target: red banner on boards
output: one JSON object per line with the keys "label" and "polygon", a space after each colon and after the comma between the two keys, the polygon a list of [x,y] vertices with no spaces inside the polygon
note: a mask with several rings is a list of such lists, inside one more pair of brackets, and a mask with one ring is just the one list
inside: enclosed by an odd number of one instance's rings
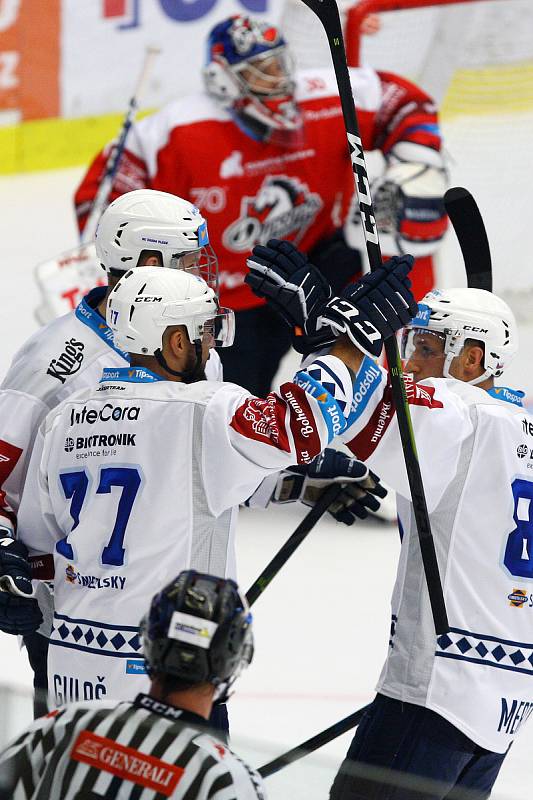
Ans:
{"label": "red banner on boards", "polygon": [[12,112],[15,120],[39,119],[58,116],[60,112],[59,84],[60,68],[60,49],[61,5],[60,0],[47,0],[45,10],[29,0],[1,0],[0,5],[0,113]]}

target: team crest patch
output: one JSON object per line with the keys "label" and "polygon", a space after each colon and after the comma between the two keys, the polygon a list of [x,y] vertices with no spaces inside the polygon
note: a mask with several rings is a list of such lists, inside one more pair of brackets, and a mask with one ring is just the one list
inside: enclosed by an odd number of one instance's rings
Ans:
{"label": "team crest patch", "polygon": [[241,202],[240,217],[226,228],[223,234],[223,243],[226,248],[235,252],[249,251],[255,244],[265,244],[271,238],[291,239],[295,246],[299,243],[323,206],[319,193],[311,192],[306,184],[293,177],[279,176],[266,176],[256,196],[244,196]]}

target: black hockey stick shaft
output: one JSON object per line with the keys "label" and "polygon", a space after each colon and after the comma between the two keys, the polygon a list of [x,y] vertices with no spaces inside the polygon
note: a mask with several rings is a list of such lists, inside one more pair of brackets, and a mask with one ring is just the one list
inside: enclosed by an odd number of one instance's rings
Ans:
{"label": "black hockey stick shaft", "polygon": [[[402,365],[396,340],[390,337],[385,343],[385,347],[398,423],[405,460],[426,579],[436,633],[440,635],[448,631],[449,627],[436,554],[418,459],[403,377]],[[302,0],[317,15],[325,30],[331,53],[339,92],[362,221],[370,267],[372,271],[382,266],[382,258],[366,166],[347,63],[339,12],[335,0]]]}
{"label": "black hockey stick shaft", "polygon": [[160,52],[159,48],[154,46],[147,46],[141,70],[134,93],[130,99],[122,124],[117,142],[111,148],[97,192],[93,200],[81,238],[82,243],[93,240],[99,218],[106,206],[112,187],[114,179],[124,152],[127,138],[136,116],[141,95],[146,84],[148,76],[155,58]]}
{"label": "black hockey stick shaft", "polygon": [[311,509],[306,515],[302,521],[254,582],[246,593],[246,599],[251,606],[267,587],[280,570],[300,545],[342,490],[343,485],[334,483],[325,490]]}
{"label": "black hockey stick shaft", "polygon": [[444,199],[444,204],[458,240],[463,256],[467,277],[467,284],[469,288],[478,288],[492,292],[492,263],[489,243],[484,223],[480,211],[474,198],[468,190],[462,187],[452,187],[445,192]]}
{"label": "black hockey stick shaft", "polygon": [[258,769],[259,774],[264,778],[269,776],[277,772],[290,764],[311,753],[358,725],[364,713],[370,706],[368,705],[350,715],[273,760],[267,763]]}

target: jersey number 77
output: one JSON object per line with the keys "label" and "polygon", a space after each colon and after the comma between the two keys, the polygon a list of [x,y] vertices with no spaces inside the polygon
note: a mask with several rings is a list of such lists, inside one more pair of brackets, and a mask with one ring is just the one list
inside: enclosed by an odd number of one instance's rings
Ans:
{"label": "jersey number 77", "polygon": [[[118,487],[122,489],[116,512],[115,523],[108,542],[101,552],[101,564],[106,565],[123,566],[125,557],[124,538],[133,505],[142,482],[141,475],[137,467],[101,467],[96,494],[110,494],[113,487]],[[60,473],[59,477],[66,500],[71,500],[70,512],[73,522],[71,532],[75,530],[79,523],[84,503],[91,481],[90,472],[86,469],[74,471],[67,471]],[[56,551],[70,561],[75,561],[73,548],[67,536],[57,542]]]}

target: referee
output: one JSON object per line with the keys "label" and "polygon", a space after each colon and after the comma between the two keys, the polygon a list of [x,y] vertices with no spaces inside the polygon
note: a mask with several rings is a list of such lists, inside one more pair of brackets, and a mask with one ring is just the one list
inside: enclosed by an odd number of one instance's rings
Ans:
{"label": "referee", "polygon": [[250,663],[253,653],[251,617],[247,604],[234,581],[186,570],[153,598],[149,612],[140,623],[147,671],[151,679],[150,694],[139,694],[133,702],[91,701],[64,706],[37,721],[0,755],[0,797],[21,800],[115,800],[155,798],[181,800],[264,800],[265,794],[260,776],[234,755],[209,727],[207,723],[215,697],[224,698],[241,669]]}

